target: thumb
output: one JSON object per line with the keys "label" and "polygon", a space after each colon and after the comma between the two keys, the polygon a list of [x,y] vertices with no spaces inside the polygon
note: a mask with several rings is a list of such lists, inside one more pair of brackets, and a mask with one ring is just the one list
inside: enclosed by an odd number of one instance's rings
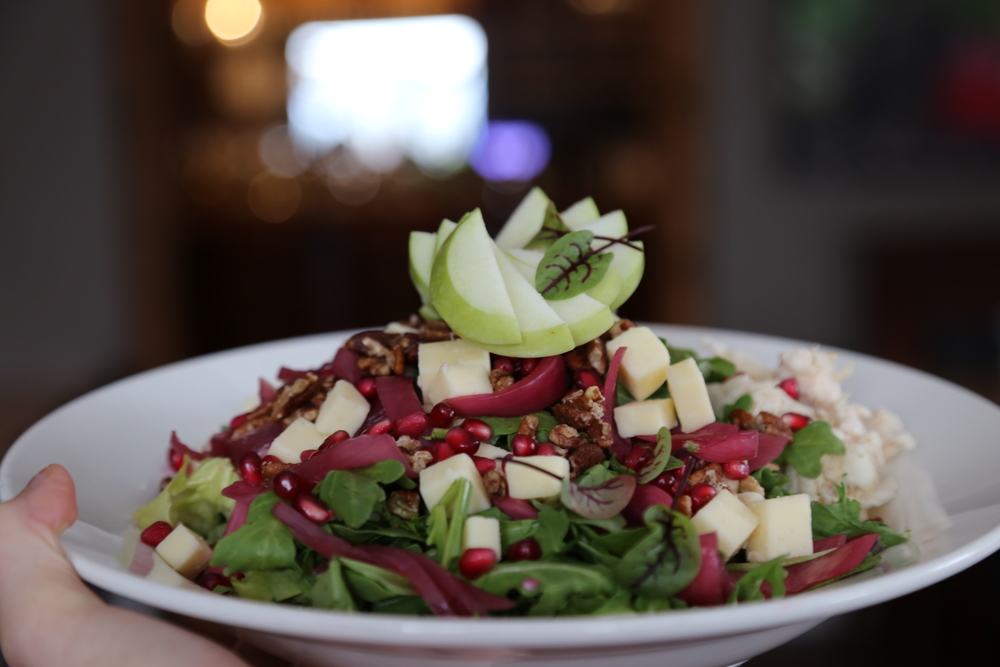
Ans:
{"label": "thumb", "polygon": [[67,470],[59,464],[51,464],[31,479],[23,491],[7,504],[7,511],[16,516],[23,525],[54,539],[76,521],[78,512],[75,496],[75,485]]}

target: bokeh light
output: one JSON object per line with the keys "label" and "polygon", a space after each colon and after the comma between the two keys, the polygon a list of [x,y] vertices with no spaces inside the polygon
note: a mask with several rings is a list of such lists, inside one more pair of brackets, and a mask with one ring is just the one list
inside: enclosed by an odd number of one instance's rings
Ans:
{"label": "bokeh light", "polygon": [[266,171],[259,174],[250,182],[248,194],[248,204],[255,215],[265,221],[275,223],[286,221],[297,211],[302,197],[301,187],[296,180],[284,178]]}
{"label": "bokeh light", "polygon": [[474,170],[487,180],[496,182],[511,181],[525,182],[530,180],[542,172],[548,164],[551,153],[551,142],[545,130],[537,124],[529,121],[508,121],[491,121],[480,138],[470,158],[470,162]]}
{"label": "bokeh light", "polygon": [[454,171],[463,165],[486,119],[486,37],[481,25],[467,16],[441,15],[417,17],[308,23],[296,28],[287,41],[286,57],[293,74],[288,101],[289,130],[296,146],[305,156],[320,156],[339,146],[347,147],[368,170],[384,173],[392,172],[406,156],[428,171]]}
{"label": "bokeh light", "polygon": [[225,43],[240,43],[251,37],[259,26],[262,16],[262,8],[258,0],[208,0],[205,6],[205,21],[212,33],[221,41]]}

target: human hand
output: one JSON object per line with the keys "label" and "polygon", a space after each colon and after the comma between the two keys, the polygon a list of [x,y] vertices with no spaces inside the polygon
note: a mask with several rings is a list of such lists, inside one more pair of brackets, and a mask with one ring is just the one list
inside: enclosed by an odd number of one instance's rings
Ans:
{"label": "human hand", "polygon": [[224,648],[206,639],[159,620],[106,605],[82,582],[69,562],[59,542],[59,535],[77,519],[74,483],[67,471],[59,465],[52,465],[39,473],[18,496],[0,505],[0,650],[11,667],[137,667],[248,667],[246,663]]}

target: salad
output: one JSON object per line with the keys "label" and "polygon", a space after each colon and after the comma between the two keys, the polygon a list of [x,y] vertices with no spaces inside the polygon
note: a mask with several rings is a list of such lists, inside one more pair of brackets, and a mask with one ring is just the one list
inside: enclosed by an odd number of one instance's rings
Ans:
{"label": "salad", "polygon": [[157,497],[134,514],[141,533],[131,570],[142,574],[163,568],[218,594],[346,611],[448,616],[605,614],[731,604],[800,593],[877,566],[881,551],[908,539],[874,517],[895,492],[878,471],[895,452],[913,445],[893,416],[846,404],[825,352],[792,351],[775,372],[721,347],[704,357],[614,314],[635,289],[644,269],[643,245],[620,211],[602,215],[589,197],[561,212],[536,187],[493,240],[477,209],[456,222],[444,220],[436,233],[413,232],[410,241],[410,273],[422,301],[419,316],[353,335],[318,369],[279,369],[279,387],[261,379],[258,404],[231,419],[199,452],[171,434],[168,459],[173,472]]}

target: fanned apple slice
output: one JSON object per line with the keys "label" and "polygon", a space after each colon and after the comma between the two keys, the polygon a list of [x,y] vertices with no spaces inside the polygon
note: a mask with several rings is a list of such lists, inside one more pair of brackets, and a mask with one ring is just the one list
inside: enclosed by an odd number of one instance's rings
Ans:
{"label": "fanned apple slice", "polygon": [[429,300],[429,288],[431,273],[436,247],[436,233],[429,232],[414,231],[410,233],[408,249],[409,255],[409,270],[411,279],[421,298],[423,304],[427,304]]}
{"label": "fanned apple slice", "polygon": [[587,197],[575,203],[559,214],[565,225],[572,231],[577,231],[581,226],[599,219],[600,213],[592,197]]}
{"label": "fanned apple slice", "polygon": [[538,187],[534,187],[525,197],[513,212],[496,237],[496,245],[505,250],[524,248],[541,230],[544,223],[546,212],[551,202],[547,195]]}
{"label": "fanned apple slice", "polygon": [[515,266],[502,250],[495,248],[495,255],[507,292],[516,314],[522,339],[521,343],[510,345],[491,345],[476,343],[492,352],[513,357],[538,357],[551,356],[569,351],[575,347],[570,327],[564,322],[553,308],[553,303],[545,300],[535,289],[533,285]]}
{"label": "fanned apple slice", "polygon": [[[602,303],[610,306],[618,297],[622,283],[619,269],[612,264],[603,279],[595,286],[584,293]],[[544,256],[544,252],[524,249],[520,250],[513,249],[505,251],[514,265],[530,282],[534,282],[538,264]],[[598,240],[596,243],[605,243]]]}
{"label": "fanned apple slice", "polygon": [[581,345],[590,341],[608,331],[614,323],[615,318],[610,308],[606,305],[586,294],[579,294],[569,299],[547,302],[568,326],[575,346]]}
{"label": "fanned apple slice", "polygon": [[[610,268],[616,271],[621,282],[617,296],[607,303],[612,310],[616,310],[630,297],[637,287],[643,274],[645,262],[645,253],[623,244],[614,244],[606,249],[615,255]],[[623,212],[619,210],[606,214],[594,222],[584,225],[579,229],[592,231],[597,236],[617,239],[628,233],[628,226]],[[608,243],[606,241],[594,240],[594,247],[600,249]],[[644,244],[640,241],[632,241],[631,243],[641,249]],[[609,269],[608,276],[613,272]]]}
{"label": "fanned apple slice", "polygon": [[457,226],[458,223],[456,223],[446,218],[440,223],[436,236],[436,243],[434,252],[435,257],[444,244],[444,243]]}
{"label": "fanned apple slice", "polygon": [[437,254],[432,268],[430,286],[431,305],[447,322],[458,335],[486,345],[522,343],[517,317],[507,291],[494,251],[494,244],[486,229],[481,212],[477,209],[465,217],[448,237]]}

